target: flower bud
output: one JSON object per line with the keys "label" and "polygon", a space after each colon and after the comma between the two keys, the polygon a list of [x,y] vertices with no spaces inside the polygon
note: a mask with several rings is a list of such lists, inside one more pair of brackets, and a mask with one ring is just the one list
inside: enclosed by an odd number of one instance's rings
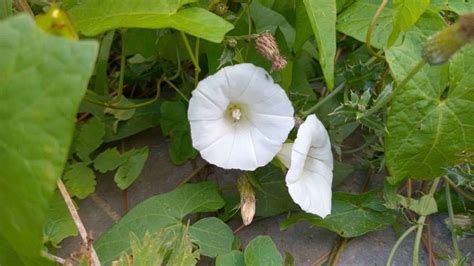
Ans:
{"label": "flower bud", "polygon": [[460,17],[459,21],[439,32],[427,40],[423,50],[423,57],[429,64],[434,65],[442,64],[446,62],[460,49],[466,44],[474,40],[474,13],[469,13]]}
{"label": "flower bud", "polygon": [[281,70],[285,68],[287,64],[287,62],[285,58],[279,55],[273,59],[272,66],[272,70],[277,70],[277,71]]}
{"label": "flower bud", "polygon": [[277,43],[273,35],[268,32],[264,32],[259,34],[255,41],[257,51],[264,56],[268,60],[272,61],[272,70],[280,70],[286,67],[287,63],[286,59],[282,56],[280,54]]}
{"label": "flower bud", "polygon": [[221,2],[222,3],[218,3],[214,8],[214,12],[219,16],[223,16],[227,13],[228,9],[228,6],[225,4]]}
{"label": "flower bud", "polygon": [[255,194],[254,190],[252,186],[248,180],[247,176],[243,175],[239,178],[238,184],[238,188],[240,193],[240,198],[241,198],[240,202],[241,214],[244,225],[249,225],[252,221],[255,214],[256,206]]}

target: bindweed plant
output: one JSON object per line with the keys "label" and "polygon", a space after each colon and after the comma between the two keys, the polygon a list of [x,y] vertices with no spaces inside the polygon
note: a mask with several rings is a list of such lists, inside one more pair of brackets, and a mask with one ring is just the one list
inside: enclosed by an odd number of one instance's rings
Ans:
{"label": "bindweed plant", "polygon": [[[474,175],[472,171],[474,147],[474,67],[474,12],[474,3],[458,1],[350,0],[61,0],[0,0],[0,197],[0,265],[194,265],[205,258],[218,265],[293,265],[297,255],[287,253],[284,258],[270,236],[259,236],[243,246],[236,232],[260,219],[287,213],[279,228],[286,230],[301,220],[336,233],[339,239],[332,251],[316,261],[336,265],[348,241],[371,232],[393,226],[399,238],[385,257],[387,265],[392,265],[398,249],[407,237],[414,233],[413,265],[418,265],[422,241],[431,266],[443,259],[454,265],[464,265],[473,258],[458,247],[459,238],[473,234]],[[206,161],[206,166],[197,167],[170,192],[154,195],[128,209],[127,191],[141,175],[153,147],[125,149],[125,139],[152,128],[159,128],[169,142],[167,155],[173,164],[182,165],[199,157]],[[114,220],[115,224],[98,236],[92,236],[77,211],[77,203],[90,198]],[[447,213],[445,228],[451,232],[452,254],[434,254],[427,219],[439,213]],[[120,216],[96,193],[97,177],[110,172],[121,191],[126,214]],[[196,177],[205,168],[233,169],[236,176],[227,185]],[[82,248],[64,259],[56,254],[63,240],[79,234]],[[355,170],[366,173],[366,179],[353,182]],[[233,231],[230,226],[236,221],[243,225]]]}

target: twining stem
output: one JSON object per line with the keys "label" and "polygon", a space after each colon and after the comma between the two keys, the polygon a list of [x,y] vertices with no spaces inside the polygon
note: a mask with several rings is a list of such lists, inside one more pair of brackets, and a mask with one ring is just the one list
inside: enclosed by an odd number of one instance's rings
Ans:
{"label": "twining stem", "polygon": [[460,261],[462,256],[457,242],[457,238],[456,234],[454,230],[454,214],[450,190],[450,186],[446,184],[445,187],[447,206],[450,222],[451,235],[454,252],[456,257],[457,261]]}
{"label": "twining stem", "polygon": [[204,163],[204,164],[200,166],[196,169],[189,175],[178,184],[178,188],[179,187],[185,184],[195,176],[208,165],[208,163]]}
{"label": "twining stem", "polygon": [[331,99],[344,89],[344,87],[345,83],[343,81],[340,85],[329,94],[321,100],[316,104],[309,109],[305,111],[302,111],[300,114],[302,117],[303,118],[313,113],[320,107],[325,103]]}
{"label": "twining stem", "polygon": [[199,63],[196,58],[193,52],[187,37],[185,33],[181,31],[180,30],[181,35],[187,51],[195,68],[195,71],[201,71],[199,64]]}
{"label": "twining stem", "polygon": [[386,265],[389,266],[391,266],[394,256],[395,255],[398,248],[405,238],[412,232],[416,229],[417,229],[418,225],[414,225],[412,226],[404,232],[396,242],[394,246],[393,246],[388,258]]}
{"label": "twining stem", "polygon": [[[200,43],[200,38],[198,38],[196,39],[195,48],[195,58],[198,64],[199,64],[199,57],[200,53],[199,49]],[[199,67],[197,68],[195,67],[194,84],[195,88],[197,86],[199,79],[200,68]]]}
{"label": "twining stem", "polygon": [[[418,228],[415,240],[413,254],[413,264],[414,266],[418,266],[419,264],[419,250],[422,232],[423,231],[424,223],[426,219],[426,215],[421,215],[423,216],[420,216],[417,222],[417,226]],[[440,177],[439,177],[434,180],[434,181],[431,187],[428,195],[431,197],[433,196],[439,183],[440,179]]]}
{"label": "twining stem", "polygon": [[[255,33],[257,34],[244,35],[236,36],[225,36],[225,39],[228,40],[232,39],[235,40],[248,40],[255,39],[261,35],[259,34]],[[322,77],[321,79],[323,79]]]}
{"label": "twining stem", "polygon": [[378,17],[381,13],[387,4],[388,2],[388,0],[383,0],[379,6],[376,12],[372,18],[370,23],[368,27],[366,38],[366,45],[369,52],[376,57],[380,59],[385,60],[385,57],[381,55],[374,51],[371,44],[371,40],[372,32],[374,28]]}
{"label": "twining stem", "polygon": [[250,0],[247,4],[248,8],[247,9],[247,15],[248,31],[248,35],[247,44],[245,52],[245,60],[247,60],[249,50],[250,50],[251,37],[252,31],[252,24],[250,10],[250,6],[251,2]]}
{"label": "twining stem", "polygon": [[62,180],[58,178],[57,185],[62,195],[70,213],[72,217],[82,239],[84,243],[88,248],[90,252],[90,259],[91,265],[96,266],[101,266],[99,259],[95,250],[92,243],[90,243],[90,238],[83,224],[77,211],[67,190]]}
{"label": "twining stem", "polygon": [[119,98],[123,95],[123,85],[124,79],[126,58],[125,53],[125,49],[124,32],[122,32],[121,35],[121,56],[120,67],[119,82],[117,92],[118,99]]}
{"label": "twining stem", "polygon": [[176,91],[185,101],[189,103],[189,99],[182,93],[180,89],[175,86],[177,85],[175,85],[171,82],[169,80],[165,79],[164,81]]}
{"label": "twining stem", "polygon": [[443,177],[446,183],[448,184],[460,194],[465,198],[471,201],[474,201],[474,197],[465,192],[460,188],[450,179],[446,176]]}

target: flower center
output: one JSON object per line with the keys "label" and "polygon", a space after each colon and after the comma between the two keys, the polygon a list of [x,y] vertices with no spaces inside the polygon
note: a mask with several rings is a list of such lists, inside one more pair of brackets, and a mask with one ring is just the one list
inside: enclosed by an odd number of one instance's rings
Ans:
{"label": "flower center", "polygon": [[235,104],[230,104],[227,109],[229,115],[233,121],[234,122],[240,121],[240,120],[242,116],[242,110],[240,106]]}

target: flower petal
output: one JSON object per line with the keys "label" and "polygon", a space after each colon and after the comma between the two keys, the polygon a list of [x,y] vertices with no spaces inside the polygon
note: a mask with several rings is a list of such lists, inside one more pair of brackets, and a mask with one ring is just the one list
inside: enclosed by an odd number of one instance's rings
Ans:
{"label": "flower petal", "polygon": [[271,115],[261,114],[253,112],[249,112],[247,117],[253,127],[257,128],[261,133],[263,135],[269,139],[282,143],[287,139],[288,133],[294,126],[294,117]]}
{"label": "flower petal", "polygon": [[311,172],[306,172],[305,172],[298,182],[288,185],[290,195],[295,202],[306,212],[318,215],[323,218],[328,215],[331,211],[331,199],[332,197],[331,184],[328,184],[325,179],[319,174],[315,174]]}
{"label": "flower petal", "polygon": [[217,120],[203,121],[190,121],[192,142],[195,149],[200,150],[207,148],[212,145],[227,135],[234,135],[234,129],[229,121],[223,117]]}
{"label": "flower petal", "polygon": [[[220,71],[216,73],[224,73],[225,76],[229,85],[228,89],[227,94],[231,101],[238,100],[239,96],[243,93],[249,89],[249,85],[254,76],[258,72],[256,72],[258,68],[255,65],[247,63],[239,64],[222,68],[222,72]],[[251,87],[253,92],[255,88]]]}
{"label": "flower petal", "polygon": [[194,121],[215,120],[224,116],[225,112],[225,108],[223,109],[213,100],[207,96],[199,90],[193,90],[193,98],[192,96],[189,103],[188,114],[188,118],[190,121]]}
{"label": "flower petal", "polygon": [[284,167],[290,168],[291,166],[291,156],[293,143],[284,143],[282,146],[281,150],[278,152],[277,156],[280,161],[286,166]]}

